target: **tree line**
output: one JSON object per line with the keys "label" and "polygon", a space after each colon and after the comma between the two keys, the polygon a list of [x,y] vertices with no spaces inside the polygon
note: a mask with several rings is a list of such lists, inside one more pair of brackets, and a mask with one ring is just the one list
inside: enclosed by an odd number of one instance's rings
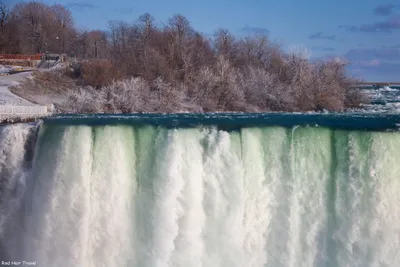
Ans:
{"label": "tree line", "polygon": [[50,5],[35,1],[18,3],[12,7],[8,6],[4,1],[0,1],[0,53],[17,54],[34,54],[47,52],[58,53],[65,53],[69,55],[76,54],[83,57],[90,57],[92,52],[89,47],[106,45],[107,40],[105,32],[96,30],[90,31],[83,31],[76,28],[72,14],[67,8],[60,4]]}
{"label": "tree line", "polygon": [[[65,53],[80,59],[66,74],[80,86],[92,86],[94,90],[110,85],[119,80],[135,78],[139,78],[148,85],[137,88],[147,88],[153,98],[167,94],[170,99],[164,103],[177,103],[183,99],[189,100],[204,111],[269,110],[303,111],[320,109],[339,110],[358,105],[365,100],[359,92],[354,90],[354,85],[359,82],[348,76],[345,69],[347,63],[342,60],[334,60],[310,62],[304,53],[285,53],[277,43],[273,42],[265,35],[251,35],[239,38],[225,29],[217,29],[212,37],[205,36],[193,28],[187,18],[179,14],[173,15],[164,25],[157,24],[150,14],[143,14],[133,23],[118,21],[109,22],[109,31],[82,31],[76,28],[70,11],[62,5],[51,6],[37,2],[28,2],[15,5],[10,11],[3,3],[0,9],[0,53],[39,53],[47,51],[58,53]],[[142,100],[146,103],[147,92]],[[109,92],[101,96],[111,96]],[[106,102],[112,100],[102,99]]]}

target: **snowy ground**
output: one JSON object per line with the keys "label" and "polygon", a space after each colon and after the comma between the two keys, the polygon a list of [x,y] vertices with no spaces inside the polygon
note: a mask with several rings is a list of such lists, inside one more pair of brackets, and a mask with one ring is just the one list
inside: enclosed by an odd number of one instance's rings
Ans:
{"label": "snowy ground", "polygon": [[0,65],[0,74],[8,74],[11,70],[12,72],[12,68],[11,68],[7,66]]}
{"label": "snowy ground", "polygon": [[27,72],[15,74],[12,75],[0,76],[0,105],[34,105],[32,103],[13,94],[9,91],[8,87],[15,85],[27,78],[32,73],[28,72]]}

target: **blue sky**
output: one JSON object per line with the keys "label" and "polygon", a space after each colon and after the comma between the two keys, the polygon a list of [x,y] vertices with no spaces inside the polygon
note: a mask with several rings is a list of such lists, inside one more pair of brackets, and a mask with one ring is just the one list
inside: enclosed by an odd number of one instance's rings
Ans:
{"label": "blue sky", "polygon": [[160,23],[166,22],[171,15],[178,13],[187,17],[195,29],[206,34],[212,34],[216,28],[226,28],[236,35],[243,35],[255,32],[267,32],[270,38],[283,44],[286,49],[292,46],[301,46],[309,49],[313,58],[322,58],[336,56],[347,57],[352,64],[349,69],[353,75],[368,80],[375,80],[384,81],[393,80],[400,81],[400,1],[385,2],[385,0],[343,0],[329,1],[307,0],[302,1],[296,0],[207,0],[200,1],[188,0],[148,0],[144,1],[124,0],[87,0],[83,1],[65,0],[41,0],[45,3],[50,4],[58,3],[67,6],[73,13],[78,27],[89,29],[107,29],[108,20],[124,20],[133,23],[139,15],[148,12]]}

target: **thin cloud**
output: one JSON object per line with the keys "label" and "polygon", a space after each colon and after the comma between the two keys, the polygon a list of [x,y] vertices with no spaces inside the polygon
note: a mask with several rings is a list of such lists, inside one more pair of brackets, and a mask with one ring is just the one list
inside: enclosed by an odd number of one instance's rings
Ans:
{"label": "thin cloud", "polygon": [[376,59],[371,59],[373,60],[363,61],[359,62],[358,64],[359,66],[368,67],[377,67],[383,64],[382,63],[380,60]]}
{"label": "thin cloud", "polygon": [[317,50],[327,52],[332,52],[336,51],[336,49],[332,47],[325,47],[317,46],[313,46],[312,48],[313,50]]}
{"label": "thin cloud", "polygon": [[398,74],[400,71],[400,63],[382,62],[377,60],[375,61],[354,63],[349,65],[349,71],[357,76],[361,78],[372,77],[380,77],[378,78],[369,78],[372,79],[380,79],[381,81],[388,80],[386,81],[394,80],[398,80]]}
{"label": "thin cloud", "polygon": [[315,58],[313,61],[313,62],[330,61],[337,61],[335,60],[343,61],[347,60],[346,58],[339,54],[330,52],[332,53],[329,53],[323,55],[323,56]]}
{"label": "thin cloud", "polygon": [[329,52],[333,52],[337,50],[336,49],[331,47],[327,47],[323,48],[323,51]]}
{"label": "thin cloud", "polygon": [[392,4],[389,3],[389,4],[380,5],[376,7],[373,11],[374,16],[375,15],[382,16],[389,16],[393,14],[396,6]]}
{"label": "thin cloud", "polygon": [[253,27],[246,25],[245,27],[240,29],[240,31],[246,34],[258,34],[267,35],[269,34],[269,30],[267,28],[259,27]]}
{"label": "thin cloud", "polygon": [[66,8],[71,9],[77,11],[82,11],[86,9],[96,9],[99,7],[90,3],[80,2],[70,2],[72,3],[67,3],[65,6]]}
{"label": "thin cloud", "polygon": [[358,62],[375,60],[386,61],[399,61],[399,65],[400,63],[400,48],[391,47],[387,48],[381,48],[366,49],[360,48],[354,49],[350,49],[345,55],[345,57],[354,62]]}
{"label": "thin cloud", "polygon": [[[396,80],[400,71],[400,45],[391,45],[386,47],[368,48],[356,48],[348,50],[347,53],[341,55],[340,58],[344,58],[349,62],[348,69],[349,73],[358,78],[375,80],[376,79],[383,81],[388,80]],[[339,55],[327,54],[315,60],[332,60]]]}
{"label": "thin cloud", "polygon": [[351,26],[341,25],[338,27],[354,33],[358,32],[371,33],[392,33],[392,32],[400,30],[400,16],[395,16],[385,21],[378,22],[370,24],[366,24],[359,26]]}
{"label": "thin cloud", "polygon": [[336,35],[324,35],[323,32],[318,32],[313,34],[312,34],[307,37],[310,39],[315,40],[320,39],[318,40],[322,40],[339,41],[343,41],[343,39],[338,39]]}
{"label": "thin cloud", "polygon": [[113,11],[120,14],[132,14],[135,10],[137,8],[131,7],[126,8],[121,7],[123,8],[114,8]]}

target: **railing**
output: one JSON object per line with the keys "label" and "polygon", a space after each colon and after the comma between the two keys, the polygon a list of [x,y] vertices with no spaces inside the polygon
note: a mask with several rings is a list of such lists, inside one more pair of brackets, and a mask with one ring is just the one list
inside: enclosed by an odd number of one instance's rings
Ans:
{"label": "railing", "polygon": [[29,119],[33,119],[46,117],[52,115],[54,111],[54,107],[53,105],[41,106],[17,106],[1,105],[0,108],[0,122],[11,121],[15,121],[15,120],[19,121]]}
{"label": "railing", "polygon": [[48,110],[47,106],[0,106],[0,114],[5,115],[11,114],[15,115],[22,114],[45,114],[49,111]]}

